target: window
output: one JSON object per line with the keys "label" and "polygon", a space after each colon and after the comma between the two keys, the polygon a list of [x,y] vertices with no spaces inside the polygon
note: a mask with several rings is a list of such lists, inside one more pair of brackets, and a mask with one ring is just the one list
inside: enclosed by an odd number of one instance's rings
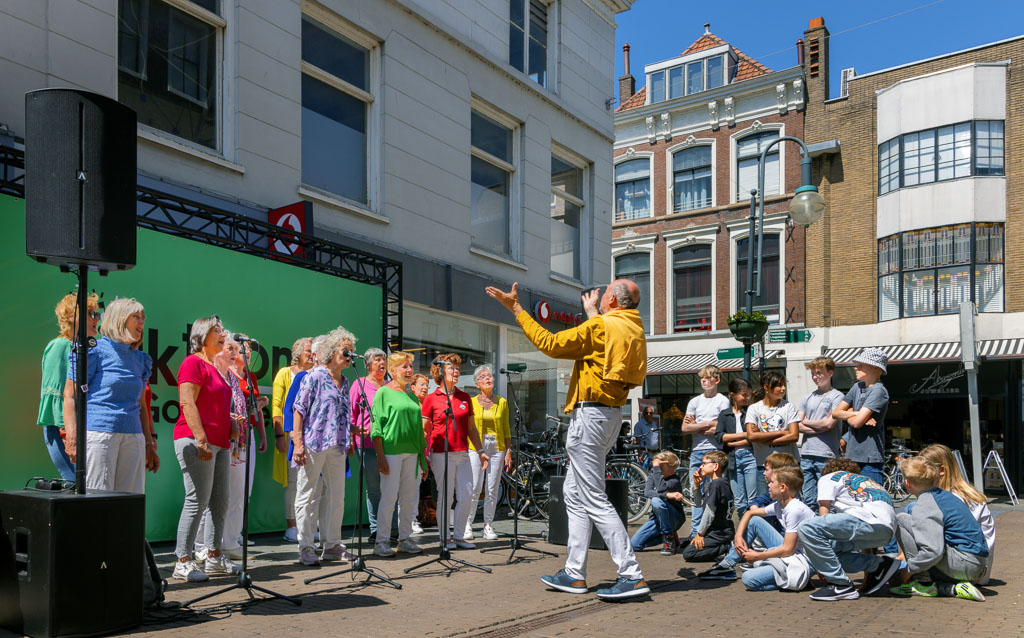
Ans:
{"label": "window", "polygon": [[905,232],[881,239],[878,243],[879,322],[898,318],[958,313],[961,302],[974,301],[981,312],[1003,312],[1003,294],[1004,256],[1003,223],[969,223]]}
{"label": "window", "polygon": [[[764,313],[770,322],[777,324],[780,320],[780,243],[778,234],[766,234],[763,236],[762,255],[761,294],[753,299],[753,309]],[[747,289],[747,268],[749,245],[747,237],[736,241],[736,275],[737,309],[746,309],[747,297],[745,293]],[[756,247],[755,242],[754,268],[757,264]],[[754,286],[756,285],[756,274]]]}
{"label": "window", "polygon": [[473,244],[496,254],[510,256],[510,222],[512,177],[514,173],[513,156],[513,137],[511,129],[480,113],[474,111],[471,116],[471,235]]}
{"label": "window", "polygon": [[551,179],[552,189],[551,212],[551,271],[575,279],[581,279],[580,266],[580,228],[585,206],[583,195],[584,169],[552,154],[551,161]]}
{"label": "window", "polygon": [[194,0],[195,11],[187,13],[160,0],[118,0],[118,100],[136,111],[138,122],[208,148],[219,149],[219,76],[223,31],[226,23],[218,14],[218,0]]}
{"label": "window", "polygon": [[704,90],[704,60],[698,60],[687,64],[687,94],[697,93]]}
{"label": "window", "polygon": [[707,90],[723,86],[725,81],[724,74],[724,56],[716,56],[707,59],[706,63],[707,81]]}
{"label": "window", "polygon": [[697,60],[669,68],[649,73],[650,85],[650,103],[655,103],[697,93],[722,86],[726,83],[725,72],[725,55],[719,55]]}
{"label": "window", "polygon": [[700,146],[676,152],[673,156],[673,185],[674,211],[678,212],[694,210],[711,206],[711,146]]}
{"label": "window", "polygon": [[680,66],[668,69],[669,81],[669,93],[668,98],[671,99],[685,95],[684,86],[684,66]]}
{"label": "window", "polygon": [[879,196],[899,188],[970,176],[1005,176],[1004,153],[1004,121],[975,121],[955,124],[901,135],[878,145]]}
{"label": "window", "polygon": [[374,97],[370,91],[370,50],[304,15],[302,22],[302,76],[301,81],[302,183],[365,205],[370,206],[368,183],[368,125]]}
{"label": "window", "polygon": [[[758,164],[760,155],[767,146],[777,139],[780,134],[776,131],[766,131],[752,134],[737,140],[736,147],[737,167],[736,165],[737,200],[749,199],[751,190],[757,189],[758,183]],[[780,194],[780,174],[779,145],[774,145],[765,159],[765,180],[763,197]]]}
{"label": "window", "polygon": [[650,261],[648,253],[631,253],[615,258],[615,279],[625,278],[634,281],[638,286],[640,293],[640,303],[638,308],[647,334],[653,334],[653,328],[650,318],[651,299],[650,294]]}
{"label": "window", "polygon": [[673,330],[678,333],[683,332],[710,331],[712,316],[712,246],[708,244],[694,244],[678,248],[673,251],[674,305]]}
{"label": "window", "polygon": [[[651,74],[650,78],[651,90],[651,103],[661,102],[665,100],[665,71],[660,71]],[[681,76],[679,76],[679,83],[682,84]]]}
{"label": "window", "polygon": [[544,0],[510,0],[510,16],[509,27],[510,39],[509,52],[510,64],[518,70],[527,74],[530,79],[542,86],[546,86],[547,55],[548,43],[548,7]]}
{"label": "window", "polygon": [[615,165],[616,203],[615,222],[625,221],[650,217],[651,213],[650,186],[650,163],[648,159],[644,158],[625,161]]}

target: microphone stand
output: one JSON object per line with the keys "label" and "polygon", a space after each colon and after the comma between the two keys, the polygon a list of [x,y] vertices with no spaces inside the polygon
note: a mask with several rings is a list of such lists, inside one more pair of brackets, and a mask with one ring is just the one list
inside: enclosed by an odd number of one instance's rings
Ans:
{"label": "microphone stand", "polygon": [[[441,493],[441,519],[439,523],[439,542],[440,548],[438,556],[418,565],[413,566],[404,570],[406,574],[425,566],[435,563],[439,563],[450,573],[457,570],[459,565],[465,565],[489,573],[493,570],[489,568],[477,565],[461,559],[453,558],[447,546],[446,537],[448,530],[450,505],[448,501],[449,455],[449,438],[454,425],[454,414],[451,399],[453,389],[448,389],[447,375],[442,376],[442,386],[445,391],[447,405],[445,414],[444,467],[443,487],[439,489]],[[453,365],[448,362],[440,362],[444,371],[443,365]]]}
{"label": "microphone stand", "polygon": [[[517,551],[528,551],[554,557],[559,554],[526,546],[532,539],[520,539],[519,532],[519,525],[518,506],[521,489],[519,485],[513,485],[512,505],[513,533],[508,545],[511,549],[511,553],[506,561],[506,565],[523,559],[523,557],[514,557]],[[519,468],[520,456],[520,443],[523,437],[522,426],[522,416],[515,388],[511,379],[512,371],[505,370],[504,374],[506,375],[509,392],[515,411],[515,429],[517,437],[517,444],[513,450],[515,467]],[[482,553],[504,549],[501,545],[482,549]]]}
{"label": "microphone stand", "polygon": [[[363,554],[362,518],[365,499],[365,484],[364,480],[365,454],[366,449],[365,445],[360,445],[360,465],[358,473],[358,499],[356,526],[357,532],[357,555],[349,568],[326,574],[304,579],[305,584],[348,573],[353,573],[353,580],[355,575],[363,573],[367,575],[365,583],[375,578],[392,586],[396,589],[401,589],[402,585],[388,578],[373,567],[367,566]],[[371,408],[365,392],[365,381],[359,385],[360,403],[370,418],[371,430],[373,421]],[[360,427],[360,437],[364,436]]]}
{"label": "microphone stand", "polygon": [[[254,584],[248,567],[249,511],[250,470],[253,462],[251,441],[243,439],[246,448],[245,471],[243,498],[242,555],[242,569],[237,575],[237,581],[233,584],[183,603],[181,607],[187,607],[212,597],[237,589],[244,589],[251,600],[260,601],[272,599],[268,598],[258,598],[254,595],[253,590],[290,602],[297,606],[301,606],[302,600],[278,593]],[[246,380],[251,387],[247,397],[247,404],[250,416],[256,414],[255,395],[255,380],[251,373],[248,357],[244,357]]]}

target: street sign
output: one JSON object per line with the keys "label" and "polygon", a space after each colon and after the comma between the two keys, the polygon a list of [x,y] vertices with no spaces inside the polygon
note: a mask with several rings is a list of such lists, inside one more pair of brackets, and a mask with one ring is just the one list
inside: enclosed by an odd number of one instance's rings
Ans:
{"label": "street sign", "polygon": [[744,349],[741,345],[740,347],[719,349],[716,354],[718,360],[726,360],[740,358],[744,356]]}
{"label": "street sign", "polygon": [[773,344],[782,343],[792,343],[807,342],[812,339],[813,334],[810,330],[802,329],[777,329],[768,331],[766,341]]}

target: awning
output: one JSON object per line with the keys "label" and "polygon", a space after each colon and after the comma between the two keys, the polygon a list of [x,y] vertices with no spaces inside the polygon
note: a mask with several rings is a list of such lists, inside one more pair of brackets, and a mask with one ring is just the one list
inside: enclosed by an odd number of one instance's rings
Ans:
{"label": "awning", "polygon": [[[732,370],[741,369],[743,365],[743,358],[723,360],[719,360],[715,354],[676,355],[653,357],[648,357],[647,370],[648,375],[657,374],[679,374],[699,372],[704,366],[713,364],[724,370]],[[771,350],[766,353],[765,360],[776,358],[783,354],[782,350]],[[757,365],[756,357],[753,364]]]}
{"label": "awning", "polygon": [[[881,346],[873,346],[886,352],[890,363],[959,361],[961,356],[961,345],[958,341],[937,343],[912,344]],[[980,357],[992,359],[999,358],[1024,358],[1024,339],[981,340],[978,345],[978,353]],[[852,365],[855,358],[865,347],[839,348],[827,350],[825,356],[831,357],[837,365]]]}

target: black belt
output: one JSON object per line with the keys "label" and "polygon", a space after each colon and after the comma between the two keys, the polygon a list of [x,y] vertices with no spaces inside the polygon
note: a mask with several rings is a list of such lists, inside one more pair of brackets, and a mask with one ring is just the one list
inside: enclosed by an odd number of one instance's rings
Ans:
{"label": "black belt", "polygon": [[620,406],[609,406],[605,404],[599,402],[593,401],[583,401],[576,403],[576,408],[580,408],[594,407],[603,408],[607,408],[622,407]]}

